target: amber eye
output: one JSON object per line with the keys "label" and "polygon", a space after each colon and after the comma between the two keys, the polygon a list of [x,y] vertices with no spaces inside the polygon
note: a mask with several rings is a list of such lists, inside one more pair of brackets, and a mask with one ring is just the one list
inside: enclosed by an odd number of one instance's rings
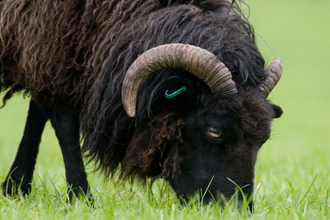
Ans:
{"label": "amber eye", "polygon": [[209,136],[212,138],[218,139],[222,137],[222,131],[219,129],[211,127],[209,127],[207,131]]}

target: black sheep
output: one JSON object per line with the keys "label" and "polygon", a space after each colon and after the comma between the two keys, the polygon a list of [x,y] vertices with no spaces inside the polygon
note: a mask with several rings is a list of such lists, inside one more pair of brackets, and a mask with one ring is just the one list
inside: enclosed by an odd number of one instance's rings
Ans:
{"label": "black sheep", "polygon": [[4,194],[13,194],[12,188],[15,184],[24,193],[29,193],[40,140],[46,121],[50,119],[59,141],[65,163],[67,182],[76,194],[87,193],[89,187],[87,181],[80,149],[80,131],[83,135],[83,152],[109,177],[119,168],[121,178],[136,177],[162,177],[167,180],[180,198],[187,199],[198,190],[205,195],[205,202],[224,196],[228,198],[235,193],[235,183],[242,188],[247,197],[253,193],[254,169],[258,150],[269,137],[271,121],[282,114],[281,108],[268,102],[266,98],[280,78],[282,67],[278,59],[265,68],[265,62],[256,45],[254,31],[235,1],[221,0],[194,0],[190,1],[152,0],[72,0],[68,1],[56,0],[1,0],[0,5],[0,91],[6,91],[3,104],[15,93],[20,91],[31,97],[30,107],[25,130],[16,158],[2,187]]}

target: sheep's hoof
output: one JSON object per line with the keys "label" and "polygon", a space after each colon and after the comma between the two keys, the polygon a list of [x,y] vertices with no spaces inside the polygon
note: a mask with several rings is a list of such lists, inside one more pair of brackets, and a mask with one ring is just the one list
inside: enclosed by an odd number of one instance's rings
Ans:
{"label": "sheep's hoof", "polygon": [[68,189],[67,198],[67,203],[72,204],[74,204],[77,200],[78,198],[80,201],[84,201],[85,200],[87,205],[92,208],[94,208],[94,200],[92,194],[89,189],[85,193],[81,188],[77,189],[74,189],[70,188]]}
{"label": "sheep's hoof", "polygon": [[13,177],[7,177],[5,181],[2,184],[2,192],[4,196],[9,196],[14,197],[18,195],[22,195],[24,196],[29,194],[31,190],[31,185],[29,182],[25,181],[22,179],[18,181],[17,180],[12,178]]}

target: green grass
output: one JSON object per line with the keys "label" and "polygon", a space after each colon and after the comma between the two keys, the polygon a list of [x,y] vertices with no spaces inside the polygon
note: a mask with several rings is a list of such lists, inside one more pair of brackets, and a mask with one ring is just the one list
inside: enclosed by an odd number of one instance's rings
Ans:
{"label": "green grass", "polygon": [[[255,212],[253,216],[246,212],[241,213],[230,207],[222,211],[217,205],[203,207],[197,203],[182,207],[171,190],[161,179],[154,184],[151,192],[149,187],[143,188],[138,183],[132,186],[128,183],[117,185],[113,181],[103,182],[102,177],[92,172],[92,168],[88,167],[89,179],[95,199],[95,208],[91,209],[82,201],[77,201],[73,206],[66,203],[66,190],[64,168],[59,148],[52,129],[48,124],[43,137],[34,177],[32,194],[25,199],[0,197],[0,219],[131,219],[273,219],[330,219],[330,179],[329,175],[330,165],[330,118],[328,112],[330,108],[330,74],[328,65],[330,60],[330,2],[326,0],[313,1],[309,0],[247,0],[251,8],[250,20],[256,29],[258,44],[268,63],[278,56],[282,59],[284,68],[283,77],[269,98],[284,109],[284,115],[273,123],[271,139],[260,150],[256,167],[255,190]],[[4,180],[14,158],[23,130],[28,105],[28,101],[16,96],[5,108],[0,110],[0,181]]]}

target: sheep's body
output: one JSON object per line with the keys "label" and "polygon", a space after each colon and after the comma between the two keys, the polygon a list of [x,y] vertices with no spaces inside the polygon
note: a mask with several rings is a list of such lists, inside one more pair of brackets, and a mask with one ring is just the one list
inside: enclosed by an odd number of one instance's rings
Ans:
{"label": "sheep's body", "polygon": [[[45,122],[50,119],[58,137],[66,166],[68,183],[78,192],[80,187],[86,193],[88,186],[80,155],[79,140],[79,129],[84,135],[84,148],[92,159],[96,159],[99,167],[107,174],[111,174],[121,162],[122,177],[137,175],[141,177],[161,175],[168,179],[175,190],[178,183],[182,184],[176,192],[186,196],[198,188],[185,190],[181,189],[185,184],[177,180],[185,170],[196,169],[182,164],[189,164],[185,157],[187,145],[193,138],[188,138],[189,125],[192,112],[204,112],[212,106],[217,106],[220,115],[236,110],[226,120],[236,122],[230,133],[244,133],[249,137],[242,142],[257,142],[261,144],[268,138],[270,122],[274,115],[271,106],[258,92],[258,88],[267,77],[264,67],[264,61],[255,44],[254,32],[235,4],[224,0],[173,1],[149,0],[124,1],[120,0],[82,0],[62,1],[58,0],[10,1],[2,0],[0,6],[0,90],[7,90],[4,102],[16,92],[22,91],[31,96],[31,104],[25,134],[10,173],[15,185],[24,175],[22,190],[27,193],[29,189],[41,135]],[[121,92],[124,76],[130,66],[139,55],[150,48],[169,43],[178,43],[194,45],[210,51],[228,67],[239,92],[239,96],[227,97],[220,95],[212,95],[203,82],[183,70],[168,69],[162,70],[146,79],[140,88],[137,103],[137,115],[132,119],[125,113],[121,98]],[[232,190],[220,190],[227,177],[232,177],[250,185],[254,167],[256,152],[243,148],[247,151],[241,157],[253,168],[246,174],[218,174],[215,170],[209,175],[218,175],[214,190],[230,196]],[[174,75],[192,86],[194,92],[188,98],[169,100],[162,95],[172,84],[170,79]],[[35,149],[27,157],[32,158],[27,165],[19,161],[28,149]],[[9,175],[3,185],[3,193],[11,193]],[[223,164],[228,158],[210,158]],[[239,167],[248,165],[240,162]],[[208,174],[204,181],[210,181]],[[238,141],[238,136],[230,140]],[[250,195],[252,187],[246,191]]]}

